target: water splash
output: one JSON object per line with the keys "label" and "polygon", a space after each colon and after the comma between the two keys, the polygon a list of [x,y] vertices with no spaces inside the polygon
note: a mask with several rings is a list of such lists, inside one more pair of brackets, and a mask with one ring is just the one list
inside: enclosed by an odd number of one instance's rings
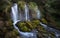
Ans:
{"label": "water splash", "polygon": [[[18,7],[16,3],[13,3],[15,4],[11,7],[12,11],[12,17],[14,28],[17,29],[22,38],[37,38],[36,33],[35,31],[31,32],[23,32],[19,30],[17,26],[16,27],[17,22],[18,22],[22,21],[18,19],[20,18],[18,14],[19,14],[18,11]],[[26,5],[25,6],[25,11],[26,19],[27,21],[29,17],[27,13],[28,13],[28,9]]]}

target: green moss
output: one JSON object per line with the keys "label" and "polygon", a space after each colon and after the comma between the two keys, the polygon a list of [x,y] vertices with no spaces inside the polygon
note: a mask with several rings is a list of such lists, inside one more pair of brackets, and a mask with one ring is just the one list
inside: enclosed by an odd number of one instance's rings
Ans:
{"label": "green moss", "polygon": [[29,23],[27,20],[26,25],[28,28],[33,29],[33,26],[30,20]]}
{"label": "green moss", "polygon": [[32,20],[32,24],[33,23],[36,25],[40,24],[40,21],[38,20]]}
{"label": "green moss", "polygon": [[34,10],[37,6],[38,5],[34,2],[29,2],[29,8]]}
{"label": "green moss", "polygon": [[24,32],[28,31],[28,32],[36,28],[39,24],[39,20],[31,20],[33,21],[29,21],[21,22],[17,23],[18,28],[22,31],[26,31]]}
{"label": "green moss", "polygon": [[48,23],[46,19],[44,18],[42,18],[41,21],[46,24]]}
{"label": "green moss", "polygon": [[23,31],[28,31],[28,29],[25,25],[23,28],[20,29]]}
{"label": "green moss", "polygon": [[22,27],[26,25],[25,24],[24,22],[19,22],[18,25],[18,27]]}
{"label": "green moss", "polygon": [[24,5],[27,4],[23,1],[19,1],[18,3],[18,7],[22,9],[24,9]]}

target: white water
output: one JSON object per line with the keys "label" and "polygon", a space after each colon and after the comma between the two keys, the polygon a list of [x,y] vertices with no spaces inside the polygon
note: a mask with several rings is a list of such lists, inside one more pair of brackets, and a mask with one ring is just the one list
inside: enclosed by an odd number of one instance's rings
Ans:
{"label": "white water", "polygon": [[[22,21],[17,19],[19,18],[18,15],[18,7],[16,3],[13,3],[15,4],[11,7],[12,13],[11,12],[12,16],[11,14],[12,17],[14,28],[18,30],[18,31],[21,36],[21,38],[38,38],[36,36],[36,32],[32,31],[34,32],[21,32],[16,25],[17,22]],[[25,5],[25,10],[26,16],[26,20],[28,20],[28,13],[27,15],[28,11],[28,9]]]}
{"label": "white water", "polygon": [[29,9],[27,5],[25,3],[25,20],[28,21],[29,21]]}
{"label": "white water", "polygon": [[[37,38],[36,35],[36,31],[30,32],[21,32],[18,28],[17,26],[16,28],[16,23],[22,20],[19,20],[20,17],[18,15],[18,7],[16,3],[13,3],[15,4],[11,7],[12,13],[11,12],[12,16],[12,17],[14,28],[17,29],[21,37],[22,38]],[[47,25],[40,23],[48,32],[54,32],[56,36],[56,38],[60,38],[59,35],[60,37],[60,31],[57,30],[47,26]],[[28,8],[25,4],[25,13],[26,17],[25,15],[26,19],[25,17],[26,21],[29,20],[29,15],[28,11],[29,13]],[[37,11],[37,18],[40,19],[41,15],[40,17],[40,12],[37,8],[36,13]],[[49,38],[50,38],[50,37],[49,36]]]}
{"label": "white water", "polygon": [[46,25],[40,22],[41,25],[49,32],[53,32],[55,34],[56,38],[60,38],[60,31],[57,30],[53,28],[49,27]]}
{"label": "white water", "polygon": [[[55,33],[56,38],[60,38],[60,31],[57,30],[53,28],[49,27],[46,25],[40,22],[40,23],[48,32],[52,32]],[[37,19],[40,19],[41,17],[40,11],[39,10],[37,6],[35,9],[35,10],[37,14]],[[48,38],[50,38],[49,36]]]}
{"label": "white water", "polygon": [[40,19],[41,18],[41,14],[40,11],[37,6],[36,6],[35,10],[37,14],[37,19]]}
{"label": "white water", "polygon": [[12,16],[13,22],[17,21],[18,19],[18,7],[16,3],[15,3],[13,7],[11,7],[12,12]]}

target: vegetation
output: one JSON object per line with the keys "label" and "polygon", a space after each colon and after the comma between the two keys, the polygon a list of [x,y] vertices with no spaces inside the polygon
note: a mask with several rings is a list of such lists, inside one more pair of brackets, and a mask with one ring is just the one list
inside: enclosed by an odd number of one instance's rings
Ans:
{"label": "vegetation", "polygon": [[24,1],[20,1],[18,2],[17,3],[19,8],[24,10],[24,7],[26,3]]}
{"label": "vegetation", "polygon": [[33,2],[29,2],[29,8],[33,10],[35,9],[36,6],[37,8],[37,4]]}
{"label": "vegetation", "polygon": [[23,22],[25,21],[17,23],[16,26],[19,26],[17,27],[21,30],[19,31],[29,32],[35,29],[39,24],[40,23],[39,20],[34,20],[30,21],[27,21]]}

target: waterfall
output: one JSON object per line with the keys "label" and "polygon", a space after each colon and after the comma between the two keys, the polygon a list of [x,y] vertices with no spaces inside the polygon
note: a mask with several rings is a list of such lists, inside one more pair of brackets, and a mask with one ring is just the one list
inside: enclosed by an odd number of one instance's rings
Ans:
{"label": "waterfall", "polygon": [[[20,31],[18,27],[16,25],[16,23],[22,21],[18,19],[20,18],[18,14],[19,14],[18,11],[18,7],[16,3],[15,2],[11,8],[12,11],[11,14],[13,22],[13,25],[15,29],[18,29],[17,30],[19,33],[21,37],[22,38],[37,38],[36,33],[35,31],[29,32],[24,32]],[[28,14],[28,9],[26,5],[25,6],[25,11],[26,19],[27,21],[29,17]]]}
{"label": "waterfall", "polygon": [[[12,12],[11,12],[11,16],[13,21],[13,25],[15,29],[17,29],[18,32],[18,31],[21,37],[21,38],[37,38],[37,34],[35,30],[30,32],[23,32],[19,30],[19,28],[16,26],[17,22],[23,21],[21,19],[23,15],[20,13],[20,17],[19,17],[19,12],[18,12],[18,5],[15,3],[13,4],[13,6],[11,7]],[[40,22],[41,25],[49,32],[54,32],[56,36],[56,38],[59,38],[60,35],[60,31],[56,30],[56,29],[49,27],[46,25]],[[25,15],[25,21],[31,20],[29,19],[29,9],[28,6],[25,4],[25,9],[24,10],[25,12],[24,12],[24,15]],[[36,10],[35,11],[37,15],[36,15],[37,16],[37,19],[40,19],[41,15],[39,9],[37,7],[35,8]],[[19,18],[20,18],[20,19]],[[49,38],[50,38],[50,37]]]}
{"label": "waterfall", "polygon": [[35,10],[37,14],[37,19],[40,19],[41,16],[40,11],[37,6],[36,6]]}
{"label": "waterfall", "polygon": [[[16,3],[14,3],[14,4],[11,8],[12,14],[11,12],[12,21],[13,19],[13,24],[15,29],[18,29],[16,26],[15,24],[21,20],[18,20],[18,7]],[[20,30],[18,30],[18,31],[19,31]]]}
{"label": "waterfall", "polygon": [[[60,36],[60,31],[50,27],[47,26],[49,25],[46,25],[40,22],[40,23],[48,32],[52,32],[55,33],[56,38],[59,38]],[[37,19],[40,19],[41,17],[40,11],[39,10],[37,6],[36,6],[35,10],[37,14]],[[48,38],[50,38],[49,36]]]}
{"label": "waterfall", "polygon": [[12,17],[13,21],[14,22],[18,20],[18,7],[16,3],[15,3],[13,7],[11,7],[12,11],[12,15],[10,16],[14,16]]}
{"label": "waterfall", "polygon": [[28,20],[29,22],[29,9],[27,5],[25,3],[25,20],[27,21]]}

